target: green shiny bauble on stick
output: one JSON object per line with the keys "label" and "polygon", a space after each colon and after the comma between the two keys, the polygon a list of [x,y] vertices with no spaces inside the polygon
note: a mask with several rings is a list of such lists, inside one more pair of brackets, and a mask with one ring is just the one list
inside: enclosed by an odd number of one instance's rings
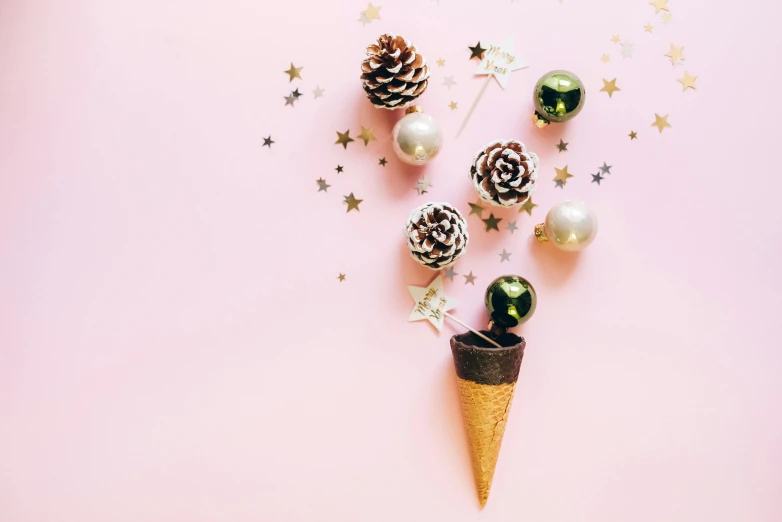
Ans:
{"label": "green shiny bauble on stick", "polygon": [[571,119],[577,115],[583,107],[585,100],[585,90],[580,78],[571,72],[562,70],[556,70],[545,74],[538,81],[534,88],[533,97],[536,112],[533,116],[534,125],[543,128],[551,122],[563,122]]}
{"label": "green shiny bauble on stick", "polygon": [[535,311],[537,300],[536,292],[531,284],[524,278],[514,275],[505,275],[494,280],[486,290],[485,303],[494,327],[502,330],[514,327],[527,321]]}

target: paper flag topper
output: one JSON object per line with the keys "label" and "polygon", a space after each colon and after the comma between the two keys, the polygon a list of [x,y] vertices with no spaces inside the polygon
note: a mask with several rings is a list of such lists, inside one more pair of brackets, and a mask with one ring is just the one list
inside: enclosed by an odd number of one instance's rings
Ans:
{"label": "paper flag topper", "polygon": [[507,88],[508,83],[511,72],[520,69],[528,67],[528,64],[520,57],[515,54],[513,40],[512,38],[508,38],[503,43],[498,45],[482,41],[480,45],[486,49],[484,56],[477,69],[475,74],[484,74],[493,75],[503,89]]}
{"label": "paper flag topper", "polygon": [[409,291],[415,301],[415,305],[408,319],[409,322],[423,320],[427,320],[433,324],[439,332],[441,330],[448,311],[456,307],[458,301],[445,295],[442,277],[438,275],[427,287],[408,286]]}

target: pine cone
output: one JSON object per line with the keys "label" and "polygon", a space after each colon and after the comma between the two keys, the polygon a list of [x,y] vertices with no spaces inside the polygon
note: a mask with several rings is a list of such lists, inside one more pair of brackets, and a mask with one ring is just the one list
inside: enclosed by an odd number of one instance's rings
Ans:
{"label": "pine cone", "polygon": [[417,51],[415,47],[402,37],[391,34],[383,34],[378,38],[377,42],[368,46],[366,50],[367,57],[362,63],[362,78],[363,87],[369,99],[377,108],[396,109],[406,107],[426,90],[428,84],[429,70],[424,57]]}
{"label": "pine cone", "polygon": [[513,140],[497,140],[488,144],[476,154],[470,173],[473,184],[478,192],[481,199],[495,205],[507,207],[524,203],[534,193],[537,177],[538,157],[535,153],[527,151],[523,143]]}
{"label": "pine cone", "polygon": [[436,270],[450,266],[465,252],[469,239],[466,222],[458,210],[447,203],[434,203],[430,202],[413,210],[408,220],[406,231],[411,256],[423,265],[431,269]]}

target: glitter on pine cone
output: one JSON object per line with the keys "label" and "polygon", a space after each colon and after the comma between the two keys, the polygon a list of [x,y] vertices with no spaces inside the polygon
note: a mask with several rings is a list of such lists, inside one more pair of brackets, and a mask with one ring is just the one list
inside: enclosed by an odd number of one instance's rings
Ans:
{"label": "glitter on pine cone", "polygon": [[527,151],[524,144],[515,140],[494,140],[476,154],[470,174],[473,184],[482,200],[498,206],[509,207],[522,204],[533,194],[536,184],[539,158],[535,153]]}
{"label": "glitter on pine cone", "polygon": [[412,257],[422,265],[434,270],[438,270],[450,266],[465,252],[469,239],[466,222],[460,212],[454,207],[447,203],[435,203],[429,202],[413,210],[410,215],[405,231],[408,238],[408,245]]}
{"label": "glitter on pine cone", "polygon": [[428,85],[429,69],[423,56],[417,50],[415,46],[402,37],[391,34],[382,34],[376,42],[368,46],[366,50],[367,57],[362,63],[362,72],[361,76],[363,87],[368,97],[376,108],[395,109],[406,107],[425,91]]}

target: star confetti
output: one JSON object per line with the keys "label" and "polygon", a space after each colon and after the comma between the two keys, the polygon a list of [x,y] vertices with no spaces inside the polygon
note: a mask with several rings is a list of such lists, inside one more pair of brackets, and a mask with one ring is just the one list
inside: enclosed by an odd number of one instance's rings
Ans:
{"label": "star confetti", "polygon": [[372,20],[380,20],[381,18],[379,12],[382,6],[378,5],[379,6],[373,6],[373,4],[369,2],[367,9],[361,12],[361,15],[363,15],[369,24]]}
{"label": "star confetti", "polygon": [[613,93],[622,90],[616,86],[616,78],[612,79],[614,80],[609,81],[605,79],[602,79],[604,85],[600,90],[600,92],[606,92],[611,99]]}
{"label": "star confetti", "polygon": [[611,174],[610,169],[614,166],[607,165],[605,161],[603,164],[599,169],[603,174]]}
{"label": "star confetti", "polygon": [[591,174],[592,178],[592,182],[595,183],[595,182],[599,185],[600,185],[600,181],[604,179],[604,178],[599,171],[598,173],[595,174]]}
{"label": "star confetti", "polygon": [[694,90],[697,88],[695,82],[698,77],[696,76],[692,76],[685,70],[684,76],[676,81],[681,83],[683,87],[682,90],[683,92],[690,88]]}
{"label": "star confetti", "polygon": [[684,57],[683,53],[684,47],[677,47],[671,43],[670,46],[670,50],[663,56],[669,57],[671,61],[672,65],[676,65],[679,61],[683,61]]}
{"label": "star confetti", "polygon": [[509,221],[508,224],[507,228],[512,234],[518,229],[517,225],[517,221]]}
{"label": "star confetti", "polygon": [[650,23],[649,23],[644,26],[645,32],[652,33],[654,28],[652,24]]}
{"label": "star confetti", "polygon": [[475,214],[480,218],[482,219],[482,213],[484,209],[484,208],[481,204],[481,200],[479,200],[475,203],[468,203],[471,209],[469,215],[471,215]]}
{"label": "star confetti", "polygon": [[561,180],[556,179],[555,181],[554,179],[555,184],[555,188],[563,188],[564,186],[564,182]]}
{"label": "star confetti", "polygon": [[468,284],[472,284],[474,287],[474,282],[476,278],[473,274],[471,270],[470,273],[462,276],[465,277],[465,285]]}
{"label": "star confetti", "polygon": [[379,165],[383,167],[385,167],[387,163],[387,161],[385,157],[383,157],[379,159]]}
{"label": "star confetti", "polygon": [[499,232],[498,224],[503,218],[496,218],[492,212],[489,217],[481,220],[484,222],[485,227],[485,231],[487,232],[493,229]]}
{"label": "star confetti", "polygon": [[453,101],[449,103],[449,108],[452,110],[456,110],[457,108],[457,102],[453,102]]}
{"label": "star confetti", "polygon": [[356,198],[352,192],[348,195],[350,196],[345,196],[343,201],[347,206],[347,212],[350,212],[352,210],[360,211],[359,204],[364,201]]}
{"label": "star confetti", "polygon": [[601,57],[601,61],[604,63],[608,63],[610,60],[610,56],[607,54],[603,54]]}
{"label": "star confetti", "polygon": [[455,276],[460,274],[455,273],[453,266],[451,266],[444,271],[444,276],[452,281]]}
{"label": "star confetti", "polygon": [[510,262],[510,257],[513,253],[509,253],[503,248],[502,253],[498,254],[501,258],[501,263],[505,262],[506,261]]}
{"label": "star confetti", "polygon": [[291,82],[295,79],[302,79],[302,78],[300,74],[303,68],[304,67],[295,67],[291,62],[289,70],[284,71],[284,73],[289,75],[289,82]]}
{"label": "star confetti", "polygon": [[523,212],[527,212],[531,217],[532,213],[532,210],[539,205],[534,204],[532,200],[532,197],[529,197],[519,209],[519,213]]}
{"label": "star confetti", "polygon": [[620,43],[621,39],[619,35],[613,35],[611,39],[612,42],[616,44],[616,43]]}
{"label": "star confetti", "polygon": [[338,166],[334,169],[338,174],[343,172],[344,171],[344,167],[340,165],[336,165]]}
{"label": "star confetti", "polygon": [[634,45],[630,42],[628,40],[624,40],[621,44],[621,51],[620,51],[624,58],[632,58],[634,50]]}
{"label": "star confetti", "polygon": [[440,58],[436,60],[438,67],[444,67],[445,65],[445,59]]}
{"label": "star confetti", "polygon": [[318,192],[322,191],[327,192],[328,188],[330,188],[330,186],[332,186],[327,184],[325,179],[321,178],[315,181],[317,182],[318,186]]}
{"label": "star confetti", "polygon": [[672,22],[672,16],[670,13],[666,12],[661,15],[661,20],[664,25],[667,25]]}
{"label": "star confetti", "polygon": [[346,274],[340,273],[339,272],[338,278],[339,282],[344,282],[346,279]]}
{"label": "star confetti", "polygon": [[566,184],[568,179],[574,176],[568,172],[568,166],[565,166],[563,169],[555,168],[557,174],[554,179],[555,182],[560,181],[564,187]]}
{"label": "star confetti", "polygon": [[314,91],[313,89],[313,95],[315,99],[319,98],[324,97],[324,92],[326,91],[318,86],[317,85]]}
{"label": "star confetti", "polygon": [[270,148],[273,143],[275,143],[272,139],[271,134],[269,137],[265,138],[263,138],[264,142],[262,146],[266,146]]}
{"label": "star confetti", "polygon": [[377,139],[374,135],[374,132],[372,128],[365,128],[361,125],[361,132],[358,136],[358,138],[364,141],[366,147],[370,141],[374,141]]}
{"label": "star confetti", "polygon": [[293,107],[295,102],[297,101],[296,97],[295,97],[292,92],[289,96],[283,97],[286,101],[285,106],[289,105]]}
{"label": "star confetti", "polygon": [[662,10],[667,11],[669,10],[667,4],[668,0],[654,0],[648,4],[654,6],[655,10],[655,14],[659,13]]}
{"label": "star confetti", "polygon": [[417,189],[419,195],[422,195],[428,192],[428,188],[433,186],[429,180],[426,176],[422,176],[418,181],[416,187],[416,191]]}
{"label": "star confetti", "polygon": [[561,138],[560,141],[556,146],[560,152],[568,151],[567,150],[568,143],[563,141]]}
{"label": "star confetti", "polygon": [[663,116],[659,116],[659,115],[655,113],[655,122],[652,123],[651,126],[656,126],[661,134],[664,128],[671,127],[667,120],[668,116],[667,114]]}
{"label": "star confetti", "polygon": [[473,47],[468,47],[471,52],[470,59],[477,58],[482,61],[486,50],[481,45],[480,41]]}
{"label": "star confetti", "polygon": [[338,137],[337,141],[334,143],[337,144],[342,145],[345,150],[347,147],[348,143],[355,141],[354,139],[349,136],[350,131],[348,130],[343,133],[337,131]]}
{"label": "star confetti", "polygon": [[631,141],[632,140],[637,139],[637,132],[631,130],[631,131],[628,135]]}
{"label": "star confetti", "polygon": [[457,301],[445,294],[443,285],[442,276],[438,275],[427,287],[408,286],[408,289],[415,303],[413,310],[408,318],[408,322],[427,320],[439,331],[442,329],[447,312],[456,307]]}
{"label": "star confetti", "polygon": [[452,86],[457,85],[457,83],[454,79],[453,74],[452,76],[448,76],[444,78],[444,82],[443,85],[447,87],[448,87],[449,91]]}
{"label": "star confetti", "polygon": [[298,99],[298,98],[302,96],[302,93],[300,93],[297,87],[295,90],[291,92],[291,96],[293,96],[297,101]]}

